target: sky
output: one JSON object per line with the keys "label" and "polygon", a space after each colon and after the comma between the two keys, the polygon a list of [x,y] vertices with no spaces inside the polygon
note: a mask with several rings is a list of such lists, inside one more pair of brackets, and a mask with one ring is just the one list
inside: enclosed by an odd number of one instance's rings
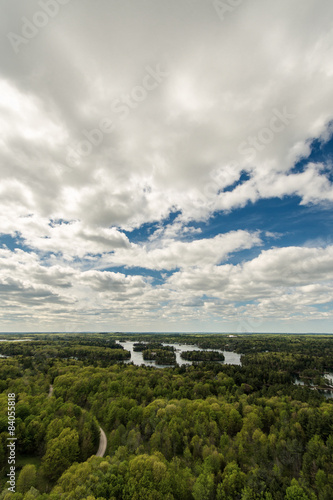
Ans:
{"label": "sky", "polygon": [[0,0],[0,332],[38,331],[236,332],[333,333],[333,172],[333,2],[329,0],[139,0]]}

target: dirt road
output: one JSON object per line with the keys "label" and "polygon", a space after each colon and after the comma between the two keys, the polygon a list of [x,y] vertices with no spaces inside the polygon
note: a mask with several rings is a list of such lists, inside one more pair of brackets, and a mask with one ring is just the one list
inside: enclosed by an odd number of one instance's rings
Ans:
{"label": "dirt road", "polygon": [[[103,457],[105,453],[107,445],[107,440],[106,435],[103,429],[100,426],[100,439],[98,451],[97,450],[96,456],[101,457]],[[51,384],[49,388],[48,398],[50,398],[52,396],[53,392],[53,387]]]}
{"label": "dirt road", "polygon": [[107,439],[105,433],[101,427],[100,428],[100,439],[99,448],[96,454],[96,456],[101,457],[103,457],[105,453],[107,445]]}
{"label": "dirt road", "polygon": [[49,388],[48,398],[50,398],[52,396],[53,392],[53,387],[51,384]]}

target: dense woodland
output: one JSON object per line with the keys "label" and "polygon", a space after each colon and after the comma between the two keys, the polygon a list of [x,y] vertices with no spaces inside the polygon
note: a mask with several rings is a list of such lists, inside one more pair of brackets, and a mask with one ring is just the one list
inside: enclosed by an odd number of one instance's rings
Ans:
{"label": "dense woodland", "polygon": [[224,361],[225,357],[224,357],[223,353],[216,351],[199,351],[193,350],[195,351],[186,351],[181,353],[181,358],[186,360],[195,361]]}
{"label": "dense woodland", "polygon": [[155,360],[158,365],[174,365],[176,362],[176,358],[175,354],[172,349],[168,348],[168,346],[167,346],[156,349],[157,348],[150,348],[143,350],[143,359],[146,360]]}
{"label": "dense woodland", "polygon": [[[173,366],[162,369],[123,363],[131,357],[115,340],[132,340],[145,343],[143,351],[162,352],[164,356],[175,355],[172,349],[161,349],[161,335],[106,334],[30,335],[31,342],[0,342],[0,377],[0,453],[1,487],[0,499],[144,500],[333,500],[333,399],[329,398],[330,381],[325,374],[333,371],[333,336],[255,335],[163,335],[163,342],[194,344],[204,349],[221,349],[242,353],[242,366],[229,365],[207,359],[189,366]],[[16,393],[16,435],[17,439],[16,494],[7,491],[7,393]],[[99,440],[99,425],[103,428],[109,440],[105,457],[95,457]],[[211,357],[212,351],[202,351],[207,358]],[[295,385],[295,380],[301,381],[304,385]]]}
{"label": "dense woodland", "polygon": [[163,346],[162,342],[158,342],[150,341],[152,342],[147,342],[143,343],[143,342],[134,343],[133,350],[139,352],[149,349],[153,350],[160,349],[168,350],[173,351],[173,347],[169,346]]}

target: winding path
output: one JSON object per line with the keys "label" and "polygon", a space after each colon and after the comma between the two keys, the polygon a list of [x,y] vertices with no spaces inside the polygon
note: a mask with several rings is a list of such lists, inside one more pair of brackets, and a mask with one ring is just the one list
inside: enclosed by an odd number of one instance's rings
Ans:
{"label": "winding path", "polygon": [[[98,450],[96,454],[97,457],[103,457],[106,451],[107,443],[107,439],[106,435],[104,431],[100,426],[100,439],[99,446]],[[53,387],[51,384],[49,388],[48,398],[50,398],[52,396],[53,392]]]}
{"label": "winding path", "polygon": [[105,453],[107,445],[107,440],[106,435],[103,429],[100,426],[100,441],[98,450],[96,454],[97,457],[103,457]]}
{"label": "winding path", "polygon": [[53,392],[53,387],[51,384],[49,388],[48,398],[50,398],[52,396]]}

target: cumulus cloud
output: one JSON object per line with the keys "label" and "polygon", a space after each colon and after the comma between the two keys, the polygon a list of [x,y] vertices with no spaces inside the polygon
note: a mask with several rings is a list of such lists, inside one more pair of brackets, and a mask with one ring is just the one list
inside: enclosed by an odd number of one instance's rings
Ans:
{"label": "cumulus cloud", "polygon": [[[272,196],[266,189],[272,176],[276,195],[298,194],[305,203],[332,198],[332,187],[326,184],[319,170],[309,166],[308,175],[285,176],[298,158],[308,153],[308,140],[324,135],[331,119],[333,30],[330,22],[333,7],[327,3],[320,7],[313,0],[290,2],[257,2],[240,6],[222,23],[211,3],[169,2],[167,9],[161,1],[145,2],[144,8],[129,0],[123,4],[103,0],[97,9],[90,2],[72,3],[62,7],[58,15],[15,55],[9,40],[3,46],[2,79],[0,83],[4,114],[1,129],[7,147],[1,152],[3,180],[21,179],[30,199],[25,208],[46,216],[68,219],[83,219],[94,225],[109,226],[113,224],[135,225],[162,218],[175,205],[189,217],[207,216],[207,212],[236,206],[261,197]],[[218,166],[225,169],[231,160],[252,173],[244,194],[239,188],[215,200],[207,199],[202,189],[210,180],[209,174]],[[39,5],[14,5],[7,9],[10,15],[2,21],[4,35],[22,28],[21,15],[31,20]],[[147,66],[168,76],[158,78],[157,87],[147,91],[143,100],[138,90],[147,74]],[[114,122],[111,134],[103,133],[102,142],[91,134],[90,143],[86,135],[98,129],[104,117]],[[80,150],[82,141],[90,144],[88,155],[82,154],[77,165],[68,163],[68,149]],[[318,186],[314,193],[309,193],[306,187],[310,178]],[[283,117],[271,122],[276,111]],[[250,159],[242,150],[251,149]],[[206,201],[200,205],[200,193]]]}
{"label": "cumulus cloud", "polygon": [[169,278],[168,283],[177,288],[185,288],[201,290],[206,293],[213,293],[228,300],[245,300],[251,298],[257,298],[269,294],[274,294],[281,288],[310,285],[314,282],[324,282],[333,280],[333,245],[325,248],[316,248],[294,247],[278,248],[262,251],[259,256],[242,264],[214,266],[203,266],[196,269],[175,273]]}
{"label": "cumulus cloud", "polygon": [[154,322],[167,321],[184,323],[197,320],[208,321],[218,319],[238,325],[245,325],[247,331],[262,327],[264,321],[272,320],[313,319],[330,319],[332,315],[330,304],[333,300],[333,246],[318,249],[299,247],[279,248],[262,251],[259,256],[242,264],[201,265],[176,272],[159,285],[153,285],[150,278],[118,272],[91,270],[80,270],[72,266],[42,265],[37,255],[21,251],[11,252],[5,249],[0,250],[1,271],[0,276],[0,300],[3,307],[1,316],[5,324],[7,316],[18,314],[30,319],[41,316],[46,325],[56,323],[59,316],[65,319],[65,326],[71,325],[75,316],[76,321],[98,316],[98,323],[106,324],[110,315],[121,324],[139,321],[143,326],[147,320]]}
{"label": "cumulus cloud", "polygon": [[174,293],[176,302],[181,302],[180,298],[191,294],[196,297],[205,297],[204,302],[206,311],[217,317],[221,317],[229,320],[236,319],[239,325],[245,325],[244,331],[259,331],[265,321],[274,319],[283,320],[328,319],[332,318],[331,304],[333,299],[333,246],[323,248],[311,248],[297,247],[279,248],[262,251],[258,257],[242,264],[234,265],[208,266],[189,271],[179,271],[169,278],[165,286]]}
{"label": "cumulus cloud", "polygon": [[[40,302],[52,304],[60,319],[73,306],[79,316],[97,309],[105,322],[108,314],[121,314],[108,303],[118,295],[133,318],[153,315],[157,303],[162,318],[193,318],[212,314],[221,304],[205,298],[196,303],[200,290],[215,294],[216,300],[260,300],[260,307],[283,287],[295,302],[298,295],[288,289],[294,286],[309,298],[309,286],[321,285],[323,274],[317,264],[329,254],[328,248],[311,257],[309,248],[290,247],[269,250],[238,265],[227,263],[233,254],[262,245],[263,233],[256,229],[221,229],[213,235],[201,235],[201,229],[191,223],[208,222],[216,212],[229,213],[267,199],[297,196],[302,206],[332,204],[333,196],[330,159],[310,160],[312,140],[326,143],[332,136],[333,3],[312,0],[243,2],[222,19],[212,2],[146,0],[142,3],[134,0],[99,0],[98,5],[87,0],[64,2],[51,17],[36,0],[28,3],[12,2],[1,7],[0,90],[0,233],[24,242],[24,254],[5,250],[3,273],[12,264],[15,274],[3,276],[3,285],[18,307],[20,290]],[[159,285],[149,283],[147,277],[127,275],[123,270],[137,267],[174,274]],[[156,222],[155,230],[138,242],[132,233]],[[182,295],[178,306],[169,301],[169,286],[175,295],[191,290],[188,304]],[[310,264],[304,283],[297,259]],[[233,316],[233,308],[225,303],[223,317]],[[173,224],[164,223],[176,211],[178,215]],[[118,274],[103,270],[111,267],[121,267]],[[293,168],[302,160],[302,169]]]}
{"label": "cumulus cloud", "polygon": [[112,255],[105,257],[102,261],[105,267],[106,263],[114,265],[125,265],[129,267],[141,267],[156,270],[173,270],[177,268],[183,268],[217,264],[227,259],[230,254],[244,249],[248,249],[261,244],[261,239],[257,233],[253,234],[241,230],[219,235],[212,238],[207,238],[197,239],[190,241],[182,241],[171,239],[160,239],[152,244],[142,245],[137,245],[133,244],[129,250],[120,250]]}

